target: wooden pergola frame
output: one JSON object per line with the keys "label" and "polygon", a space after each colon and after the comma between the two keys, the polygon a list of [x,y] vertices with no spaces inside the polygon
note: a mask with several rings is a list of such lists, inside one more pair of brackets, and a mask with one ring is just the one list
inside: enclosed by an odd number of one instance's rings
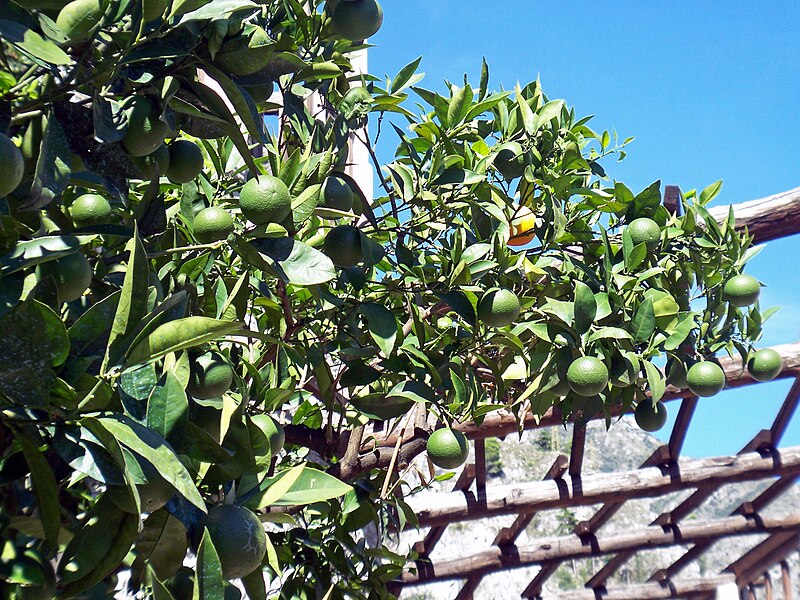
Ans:
{"label": "wooden pergola frame", "polygon": [[[792,598],[788,557],[800,549],[800,510],[783,518],[769,518],[763,510],[794,485],[800,474],[800,447],[780,449],[780,442],[800,401],[800,342],[773,347],[783,356],[784,368],[779,377],[795,380],[772,424],[758,433],[736,456],[680,460],[680,452],[699,399],[687,391],[669,387],[664,400],[681,402],[670,438],[635,470],[608,474],[582,475],[587,425],[573,422],[571,456],[559,455],[542,481],[487,487],[484,440],[530,429],[562,425],[562,415],[554,408],[539,419],[528,414],[520,424],[514,415],[500,413],[487,416],[480,425],[469,423],[456,425],[475,443],[475,460],[461,470],[451,493],[427,493],[405,499],[428,532],[413,546],[418,558],[393,585],[395,589],[443,580],[462,580],[456,600],[470,600],[485,574],[532,565],[541,567],[520,595],[527,599],[560,598],[567,600],[643,600],[653,598],[693,598],[711,600],[723,585],[738,587],[742,598],[755,598],[754,589],[759,585],[768,590],[767,598],[775,598],[768,569],[780,564],[783,598]],[[767,198],[711,209],[711,214],[722,222],[733,207],[737,229],[747,229],[756,244],[800,232],[800,187]],[[394,462],[402,468],[421,452],[427,432],[423,422],[410,434],[402,427],[382,437],[376,434],[348,457],[352,464],[340,468],[348,474]],[[488,549],[446,560],[431,560],[430,555],[450,523],[509,514],[517,515],[512,525],[501,529]],[[599,531],[631,498],[656,497],[687,489],[694,492],[648,525],[636,530],[606,534]],[[540,510],[602,504],[591,517],[578,523],[571,535],[538,539],[518,546],[517,539]],[[678,575],[718,541],[754,534],[769,536],[713,577],[683,579]],[[727,517],[701,522],[685,520],[724,484],[771,479],[771,484],[755,498],[743,503]],[[652,574],[646,582],[621,586],[608,585],[608,580],[640,550],[673,546],[691,546],[676,561]],[[544,585],[565,560],[606,555],[608,560],[585,584],[585,590],[546,595]],[[756,384],[738,359],[721,359],[729,388]],[[676,204],[681,190],[674,186],[666,187],[665,205]]]}

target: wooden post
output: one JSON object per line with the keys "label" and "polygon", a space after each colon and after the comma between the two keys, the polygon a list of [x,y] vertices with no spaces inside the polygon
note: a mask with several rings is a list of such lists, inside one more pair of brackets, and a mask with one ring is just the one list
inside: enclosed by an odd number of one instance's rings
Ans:
{"label": "wooden post", "polygon": [[790,577],[790,570],[788,562],[784,560],[780,563],[781,573],[781,579],[783,591],[783,596],[784,600],[792,600],[792,585]]}

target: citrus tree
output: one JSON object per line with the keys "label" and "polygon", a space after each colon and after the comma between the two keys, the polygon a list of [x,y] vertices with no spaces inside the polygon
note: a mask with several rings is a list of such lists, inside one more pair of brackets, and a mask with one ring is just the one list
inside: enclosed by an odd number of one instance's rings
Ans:
{"label": "citrus tree", "polygon": [[[683,197],[681,214],[663,207],[658,182],[637,193],[606,175],[603,159],[624,156],[626,143],[594,130],[562,100],[548,100],[537,81],[506,91],[491,91],[485,62],[478,82],[447,82],[440,93],[420,86],[419,58],[387,79],[352,72],[351,57],[380,26],[384,15],[375,0],[72,0],[0,0],[0,456],[1,581],[7,597],[107,597],[122,571],[131,573],[126,586],[160,599],[236,597],[229,580],[240,579],[251,598],[382,598],[407,559],[392,552],[388,537],[414,519],[399,493],[410,491],[398,469],[426,450],[433,464],[451,470],[466,461],[469,446],[458,426],[503,409],[520,419],[556,408],[567,421],[634,410],[640,426],[651,431],[663,425],[667,412],[660,400],[668,382],[703,396],[720,392],[726,380],[714,357],[721,352],[741,354],[760,381],[777,376],[781,357],[753,349],[767,315],[758,310],[759,281],[741,272],[754,253],[747,236],[711,218],[704,207],[721,190],[718,183]],[[366,197],[347,169],[348,151],[353,144],[366,144],[381,188],[378,197]],[[375,146],[395,147],[390,164],[379,166]],[[281,109],[277,125],[262,115]]]}

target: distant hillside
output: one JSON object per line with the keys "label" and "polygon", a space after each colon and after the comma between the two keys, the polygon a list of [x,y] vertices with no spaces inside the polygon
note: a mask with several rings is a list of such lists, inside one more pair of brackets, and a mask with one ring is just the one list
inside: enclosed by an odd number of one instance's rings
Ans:
{"label": "distant hillside", "polygon": [[[561,427],[525,432],[521,441],[514,435],[499,443],[499,453],[487,452],[487,467],[495,474],[486,485],[494,485],[541,479],[559,453],[570,454],[571,431]],[[639,429],[629,418],[614,424],[607,433],[603,423],[595,422],[588,427],[583,472],[587,474],[635,469],[661,444],[657,439]],[[434,560],[453,558],[489,547],[498,529],[514,521],[513,515],[451,525],[431,555]],[[662,498],[629,501],[602,529],[602,533],[642,528],[663,512],[674,506],[692,492],[684,491]],[[716,574],[766,536],[749,535],[726,540],[711,547],[698,562],[685,569],[680,577],[692,578]],[[590,506],[567,510],[555,510],[538,514],[517,543],[523,545],[540,537],[569,534],[577,522],[591,516],[600,506]],[[770,483],[765,481],[724,486],[688,518],[700,520],[728,516],[739,504],[754,497]],[[665,567],[682,555],[686,546],[641,552],[631,560],[610,580],[608,585],[645,582],[657,569]],[[484,578],[475,595],[480,600],[506,600],[518,597],[538,570],[536,566],[498,573]],[[551,593],[580,588],[610,557],[566,561],[550,579],[544,591]],[[455,596],[461,584],[448,582],[406,589],[400,598],[404,600],[446,600]],[[773,515],[787,514],[800,507],[800,488],[794,487],[767,509],[766,513]],[[791,560],[796,595],[800,593],[800,561],[796,552]],[[404,549],[425,534],[402,535],[400,546]],[[451,488],[452,481],[434,485],[443,491]],[[780,580],[778,570],[773,570],[773,583]]]}

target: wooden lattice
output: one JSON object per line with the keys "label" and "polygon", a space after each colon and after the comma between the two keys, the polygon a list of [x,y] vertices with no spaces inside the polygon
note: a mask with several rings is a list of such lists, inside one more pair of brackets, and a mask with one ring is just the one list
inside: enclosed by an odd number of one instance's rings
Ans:
{"label": "wooden lattice", "polygon": [[[800,548],[800,509],[780,518],[768,518],[763,510],[794,485],[800,474],[800,447],[780,448],[780,443],[800,400],[800,342],[775,347],[785,361],[781,377],[795,380],[772,424],[758,433],[736,456],[680,460],[680,452],[699,400],[687,391],[669,387],[665,399],[681,403],[669,441],[657,449],[636,471],[582,475],[586,425],[574,424],[570,457],[559,455],[543,480],[524,484],[487,486],[483,439],[516,433],[520,426],[513,414],[488,415],[479,427],[470,423],[457,426],[475,442],[475,462],[464,467],[451,492],[407,498],[422,527],[430,527],[423,539],[413,546],[419,557],[396,584],[397,591],[408,586],[444,580],[463,581],[457,600],[470,600],[485,574],[532,565],[541,567],[524,590],[509,590],[509,598],[518,593],[524,598],[545,598],[544,585],[566,559],[607,556],[607,562],[585,584],[585,589],[562,593],[556,597],[572,600],[641,600],[653,598],[715,598],[721,585],[736,585],[743,598],[756,597],[756,588],[764,589],[767,598],[791,598],[791,576],[786,558]],[[737,228],[746,228],[756,244],[800,232],[800,187],[771,197],[733,205]],[[448,560],[430,560],[430,554],[450,523],[511,514],[517,516],[512,524],[499,530],[490,548]],[[693,490],[690,495],[641,529],[605,534],[601,529],[628,501],[636,498],[664,496],[679,490]],[[592,517],[578,523],[571,535],[535,540],[519,546],[516,540],[540,510],[602,504]],[[715,576],[699,579],[681,578],[680,573],[704,554],[715,542],[752,534],[768,536]],[[647,581],[619,587],[607,586],[609,579],[640,550],[672,546],[691,546],[687,551],[670,565],[653,573]],[[769,479],[773,481],[761,494],[742,504],[727,517],[704,521],[686,519],[725,484]],[[399,428],[393,433],[374,438],[363,457],[368,466],[391,454],[404,430]],[[722,359],[728,388],[755,384],[737,359]],[[521,427],[531,429],[562,424],[562,415],[554,408],[542,418],[526,417]],[[667,187],[664,203],[677,205],[678,188]],[[728,217],[729,207],[718,207],[710,211],[720,221]],[[767,569],[780,565],[780,582],[773,584]],[[409,455],[419,450],[411,445]]]}

